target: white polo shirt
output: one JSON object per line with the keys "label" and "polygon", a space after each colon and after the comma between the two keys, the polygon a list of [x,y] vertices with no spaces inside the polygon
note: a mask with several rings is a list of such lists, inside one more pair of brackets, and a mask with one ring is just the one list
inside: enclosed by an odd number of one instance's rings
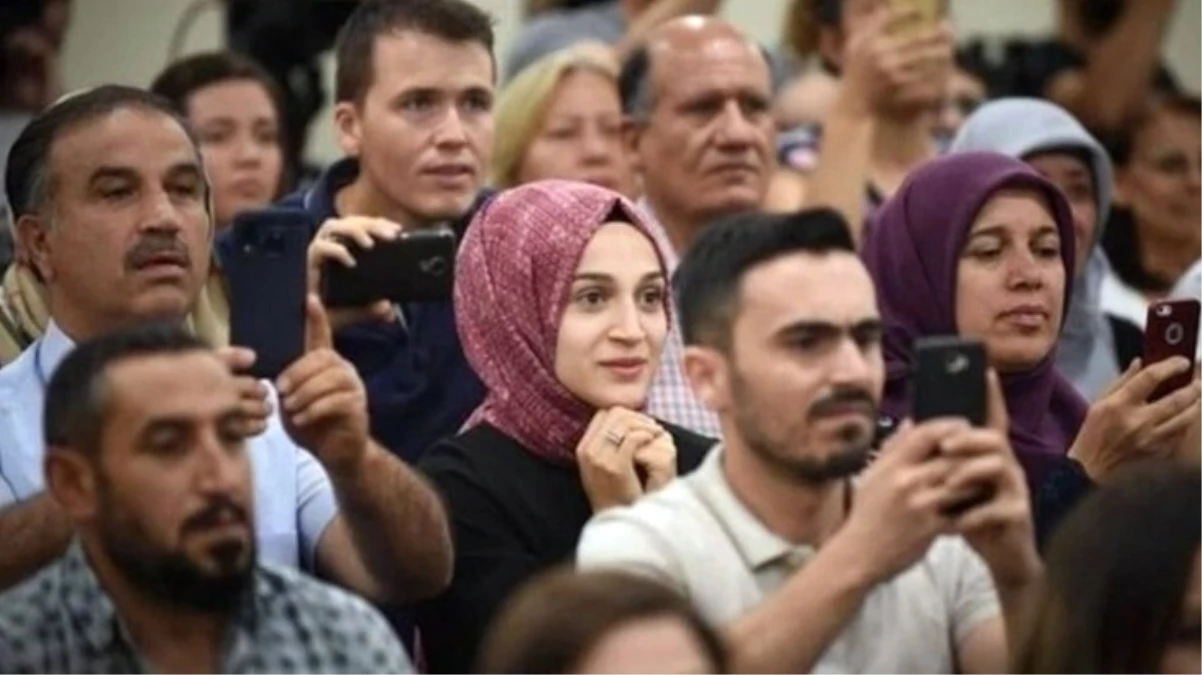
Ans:
{"label": "white polo shirt", "polygon": [[[766,528],[733,493],[722,471],[722,448],[715,448],[695,472],[626,507],[599,512],[584,528],[577,550],[578,568],[614,567],[650,576],[679,588],[708,620],[721,627],[741,617],[786,583],[816,553],[813,547],[792,545]],[[982,560],[958,537],[941,537],[918,563],[871,590],[857,613],[816,663],[813,673],[955,673],[956,646],[983,622],[1000,617],[1000,607],[992,580]]]}
{"label": "white polo shirt", "polygon": [[[276,399],[266,431],[247,442],[253,474],[255,524],[259,558],[264,562],[313,570],[317,545],[324,530],[337,513],[337,503],[328,475],[316,459],[293,442],[284,429],[278,414],[279,404]],[[46,387],[54,371],[76,344],[51,321],[44,335],[11,363],[0,370],[0,508],[34,497],[44,490],[43,460],[45,449],[43,430],[43,411]]]}

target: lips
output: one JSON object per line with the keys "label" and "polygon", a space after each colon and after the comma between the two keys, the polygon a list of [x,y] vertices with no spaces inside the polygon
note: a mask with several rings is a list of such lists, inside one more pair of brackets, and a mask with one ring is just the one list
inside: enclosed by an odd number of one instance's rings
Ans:
{"label": "lips", "polygon": [[1036,328],[1041,327],[1049,320],[1050,312],[1041,305],[1021,305],[1002,312],[998,317],[1002,320],[1022,328]]}
{"label": "lips", "polygon": [[469,177],[476,173],[472,165],[465,163],[444,163],[430,166],[422,170],[423,174],[444,178]]}
{"label": "lips", "polygon": [[636,358],[620,358],[601,361],[600,365],[614,373],[621,379],[629,379],[639,377],[644,371],[648,363],[646,359]]}
{"label": "lips", "polygon": [[136,269],[144,269],[158,267],[172,266],[182,268],[187,268],[189,263],[186,257],[176,253],[165,252],[149,256],[135,265]]}

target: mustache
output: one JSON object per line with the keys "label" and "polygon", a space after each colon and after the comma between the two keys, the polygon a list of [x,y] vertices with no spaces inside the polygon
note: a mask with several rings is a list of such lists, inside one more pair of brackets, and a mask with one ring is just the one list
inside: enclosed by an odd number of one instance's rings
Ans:
{"label": "mustache", "polygon": [[191,267],[191,258],[188,248],[174,234],[150,233],[140,238],[137,242],[127,253],[124,261],[127,269],[134,270],[145,266],[156,258],[163,256],[169,256],[179,261],[187,267]]}
{"label": "mustache", "polygon": [[841,387],[812,404],[809,410],[809,417],[818,418],[846,412],[849,407],[859,408],[866,416],[875,417],[877,412],[877,405],[875,400],[869,392],[863,389],[855,387]]}
{"label": "mustache", "polygon": [[182,528],[184,532],[197,531],[202,531],[218,525],[224,520],[228,519],[244,525],[249,525],[250,520],[246,509],[230,500],[223,497],[216,497],[211,499],[205,507],[185,521]]}

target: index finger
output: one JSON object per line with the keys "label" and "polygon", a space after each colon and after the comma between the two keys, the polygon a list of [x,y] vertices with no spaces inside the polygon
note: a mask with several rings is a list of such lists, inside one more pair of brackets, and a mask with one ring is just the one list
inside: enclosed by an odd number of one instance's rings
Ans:
{"label": "index finger", "polygon": [[230,370],[236,374],[241,374],[250,368],[254,363],[256,359],[256,355],[254,351],[248,348],[236,346],[229,346],[220,348],[216,351],[218,358],[223,361]]}
{"label": "index finger", "polygon": [[1151,395],[1161,383],[1178,374],[1184,372],[1192,366],[1189,360],[1179,356],[1175,356],[1169,359],[1152,364],[1144,368],[1131,379],[1119,392],[1129,403],[1144,404]]}
{"label": "index finger", "polygon": [[333,349],[333,340],[332,331],[326,311],[316,293],[309,293],[306,298],[306,351],[314,351],[325,348]]}
{"label": "index finger", "polygon": [[965,419],[939,418],[899,429],[889,441],[882,453],[882,461],[888,460],[905,464],[913,464],[927,459],[936,452],[941,441],[951,435],[970,428]]}
{"label": "index finger", "polygon": [[986,377],[987,391],[987,427],[1003,434],[1008,434],[1009,428],[1008,414],[1003,390],[997,373],[992,368],[987,371]]}

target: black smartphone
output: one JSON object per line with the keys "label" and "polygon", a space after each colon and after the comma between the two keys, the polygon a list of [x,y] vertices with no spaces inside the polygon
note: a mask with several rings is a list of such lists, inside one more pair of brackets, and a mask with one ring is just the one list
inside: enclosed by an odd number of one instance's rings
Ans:
{"label": "black smartphone", "polygon": [[[912,380],[912,399],[914,421],[919,422],[941,417],[962,418],[977,427],[986,425],[988,412],[987,361],[985,346],[980,342],[955,336],[940,336],[920,339],[915,343],[915,367]],[[993,486],[978,486],[942,509],[945,516],[956,516],[990,500],[995,492]]]}
{"label": "black smartphone", "polygon": [[335,261],[329,261],[322,267],[322,300],[329,307],[344,307],[363,306],[379,300],[389,300],[397,303],[410,302],[449,302],[453,295],[456,243],[455,232],[448,227],[404,231],[393,241],[376,240],[372,248],[365,249],[348,240],[342,240],[356,260],[356,266],[352,268]]}
{"label": "black smartphone", "polygon": [[[1197,300],[1188,299],[1160,301],[1148,307],[1143,349],[1143,368],[1178,355],[1191,362],[1195,361],[1198,337],[1200,311],[1202,307]],[[1156,401],[1190,384],[1195,373],[1190,369],[1163,382],[1150,396],[1149,401]]]}
{"label": "black smartphone", "polygon": [[315,219],[303,209],[273,208],[239,214],[232,223],[233,251],[223,263],[223,270],[229,290],[231,344],[254,350],[256,358],[251,374],[259,378],[273,379],[304,353],[306,322],[305,312],[307,253],[311,233],[316,229]]}

